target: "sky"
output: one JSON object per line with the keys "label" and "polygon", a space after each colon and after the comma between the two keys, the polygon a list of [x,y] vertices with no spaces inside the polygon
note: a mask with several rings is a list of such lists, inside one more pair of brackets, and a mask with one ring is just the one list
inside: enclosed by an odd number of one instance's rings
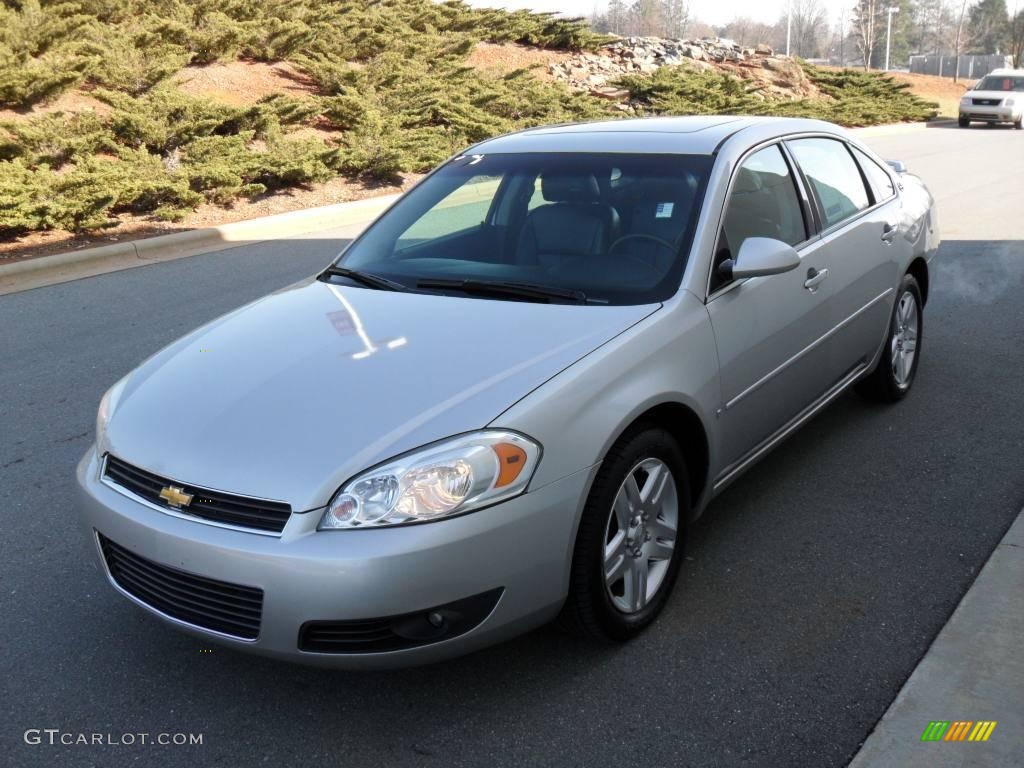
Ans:
{"label": "sky", "polygon": [[[691,0],[691,13],[693,17],[710,24],[723,24],[738,16],[746,16],[759,21],[771,23],[779,19],[786,7],[786,0]],[[501,7],[511,9],[526,8],[538,11],[553,11],[575,16],[588,16],[595,10],[595,4],[600,10],[606,6],[608,0],[468,0],[470,5],[485,7]],[[853,0],[823,0],[823,5],[828,9],[830,21],[836,17],[840,10],[853,5]]]}

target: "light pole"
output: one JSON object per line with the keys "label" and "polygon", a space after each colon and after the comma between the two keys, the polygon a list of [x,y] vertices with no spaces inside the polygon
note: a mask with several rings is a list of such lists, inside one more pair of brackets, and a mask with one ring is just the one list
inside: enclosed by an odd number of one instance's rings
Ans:
{"label": "light pole", "polygon": [[890,67],[890,48],[891,36],[892,18],[893,14],[898,13],[900,9],[894,5],[887,8],[888,17],[887,22],[886,55],[885,60],[885,71],[889,71]]}
{"label": "light pole", "polygon": [[792,13],[792,0],[789,0],[787,4],[787,22],[786,45],[786,56],[789,57],[791,53],[791,35]]}

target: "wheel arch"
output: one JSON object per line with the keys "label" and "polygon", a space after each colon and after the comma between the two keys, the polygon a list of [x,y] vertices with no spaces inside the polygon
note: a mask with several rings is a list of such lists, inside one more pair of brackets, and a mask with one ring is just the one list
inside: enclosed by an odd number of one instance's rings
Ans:
{"label": "wheel arch", "polygon": [[710,447],[707,431],[701,418],[689,405],[676,401],[666,401],[652,406],[640,413],[622,428],[611,443],[613,444],[630,432],[645,426],[664,428],[674,437],[686,460],[688,480],[691,496],[691,517],[696,517],[702,508],[706,491],[709,487]]}
{"label": "wheel arch", "polygon": [[928,299],[929,287],[929,274],[926,260],[922,257],[918,255],[910,264],[907,269],[906,273],[912,275],[917,281],[921,291],[922,304],[926,304]]}

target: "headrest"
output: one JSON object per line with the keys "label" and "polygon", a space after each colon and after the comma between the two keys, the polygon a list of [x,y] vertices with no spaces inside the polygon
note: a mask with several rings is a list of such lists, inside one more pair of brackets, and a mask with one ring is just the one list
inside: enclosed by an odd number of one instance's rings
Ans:
{"label": "headrest", "polygon": [[600,189],[595,174],[579,173],[544,173],[541,178],[541,189],[543,198],[549,202],[591,203],[600,201]]}
{"label": "headrest", "polygon": [[738,173],[733,188],[733,193],[746,193],[758,191],[762,188],[762,184],[760,174],[747,168],[741,168]]}

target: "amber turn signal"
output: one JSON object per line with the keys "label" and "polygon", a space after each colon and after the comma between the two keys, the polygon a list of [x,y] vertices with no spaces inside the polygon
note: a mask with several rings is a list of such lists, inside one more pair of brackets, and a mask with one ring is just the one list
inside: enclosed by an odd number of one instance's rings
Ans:
{"label": "amber turn signal", "polygon": [[526,465],[527,459],[526,451],[518,446],[508,443],[499,443],[491,447],[499,459],[499,473],[494,485],[495,488],[503,487],[513,482],[519,475]]}

